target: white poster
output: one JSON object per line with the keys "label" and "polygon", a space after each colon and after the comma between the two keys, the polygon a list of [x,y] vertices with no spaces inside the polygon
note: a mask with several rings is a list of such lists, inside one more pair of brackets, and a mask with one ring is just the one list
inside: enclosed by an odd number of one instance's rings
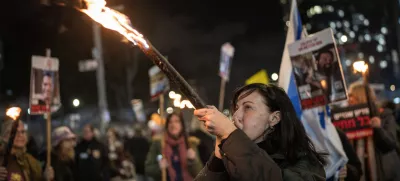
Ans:
{"label": "white poster", "polygon": [[151,98],[152,100],[156,100],[158,97],[160,95],[166,92],[170,89],[169,81],[168,79],[159,68],[158,66],[154,66],[149,69],[150,85],[150,92]]}
{"label": "white poster", "polygon": [[50,57],[36,56],[32,56],[32,62],[30,88],[30,114],[35,115],[43,114],[49,112],[49,111],[54,112],[58,110],[61,105],[60,99],[59,76],[59,60],[56,58]]}
{"label": "white poster", "polygon": [[224,79],[226,81],[230,80],[229,79],[231,65],[234,54],[235,49],[234,48],[230,43],[224,43],[221,48],[221,54],[220,61],[219,74],[223,80]]}

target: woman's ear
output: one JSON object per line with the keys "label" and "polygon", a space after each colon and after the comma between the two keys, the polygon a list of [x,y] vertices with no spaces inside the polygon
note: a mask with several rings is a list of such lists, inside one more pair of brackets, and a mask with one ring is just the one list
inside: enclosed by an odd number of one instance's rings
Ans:
{"label": "woman's ear", "polygon": [[271,112],[270,119],[270,125],[268,126],[272,127],[270,126],[275,126],[277,124],[281,121],[281,115],[280,111],[276,111],[272,113]]}

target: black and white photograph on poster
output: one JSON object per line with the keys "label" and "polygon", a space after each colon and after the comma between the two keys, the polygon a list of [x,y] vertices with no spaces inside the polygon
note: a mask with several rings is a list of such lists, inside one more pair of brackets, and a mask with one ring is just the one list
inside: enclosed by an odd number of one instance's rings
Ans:
{"label": "black and white photograph on poster", "polygon": [[58,59],[54,58],[37,56],[33,56],[32,59],[30,95],[30,114],[35,115],[45,114],[51,110],[51,112],[56,112],[61,105],[60,99],[59,78],[59,74],[58,70],[59,64]]}
{"label": "black and white photograph on poster", "polygon": [[150,90],[151,100],[157,100],[158,96],[166,92],[170,89],[169,81],[168,79],[159,68],[158,66],[154,66],[149,69],[150,85]]}
{"label": "black and white photograph on poster", "polygon": [[340,101],[347,99],[347,94],[339,57],[337,51],[334,38],[333,37],[331,29],[326,29],[308,37],[295,42],[289,45],[289,52],[291,59],[293,70],[302,108],[303,109],[307,109],[324,105]]}

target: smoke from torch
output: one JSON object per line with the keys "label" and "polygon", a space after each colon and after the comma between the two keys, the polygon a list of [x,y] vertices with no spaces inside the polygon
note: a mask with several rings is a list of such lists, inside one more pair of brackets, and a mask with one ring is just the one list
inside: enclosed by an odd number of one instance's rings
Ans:
{"label": "smoke from torch", "polygon": [[106,28],[113,30],[119,33],[124,36],[128,40],[139,47],[153,62],[153,63],[159,67],[172,83],[176,84],[181,91],[190,101],[196,109],[203,108],[207,105],[204,102],[188,83],[185,80],[175,69],[163,55],[148,41],[147,41],[143,35],[133,28],[129,19],[127,16],[115,10],[106,7],[106,0],[85,0],[87,9],[79,9],[81,11]]}

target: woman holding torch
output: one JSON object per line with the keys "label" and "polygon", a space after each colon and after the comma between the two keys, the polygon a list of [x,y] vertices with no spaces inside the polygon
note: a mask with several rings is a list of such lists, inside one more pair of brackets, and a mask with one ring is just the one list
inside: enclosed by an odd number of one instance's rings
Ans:
{"label": "woman holding torch", "polygon": [[[43,175],[40,163],[33,156],[26,152],[27,136],[24,124],[22,121],[18,120],[18,114],[16,117],[15,111],[19,112],[15,108],[10,108],[7,113],[7,115],[13,118],[13,121],[8,120],[4,121],[1,128],[2,133],[2,142],[0,151],[1,155],[0,160],[1,158],[2,165],[0,168],[0,180],[2,181],[6,180],[7,181],[36,181],[53,180],[54,176],[54,172],[52,168],[47,168],[45,174]],[[12,145],[9,147],[6,145]]]}
{"label": "woman holding torch", "polygon": [[194,114],[203,121],[208,131],[216,136],[215,152],[201,172],[198,175],[195,180],[200,181],[234,181],[238,180],[243,181],[265,181],[269,180],[278,181],[325,181],[325,174],[324,167],[325,161],[322,155],[316,152],[314,147],[307,135],[301,121],[297,118],[296,113],[290,100],[283,89],[273,85],[257,84],[250,84],[239,89],[235,92],[232,103],[233,121],[213,107],[195,110]]}

